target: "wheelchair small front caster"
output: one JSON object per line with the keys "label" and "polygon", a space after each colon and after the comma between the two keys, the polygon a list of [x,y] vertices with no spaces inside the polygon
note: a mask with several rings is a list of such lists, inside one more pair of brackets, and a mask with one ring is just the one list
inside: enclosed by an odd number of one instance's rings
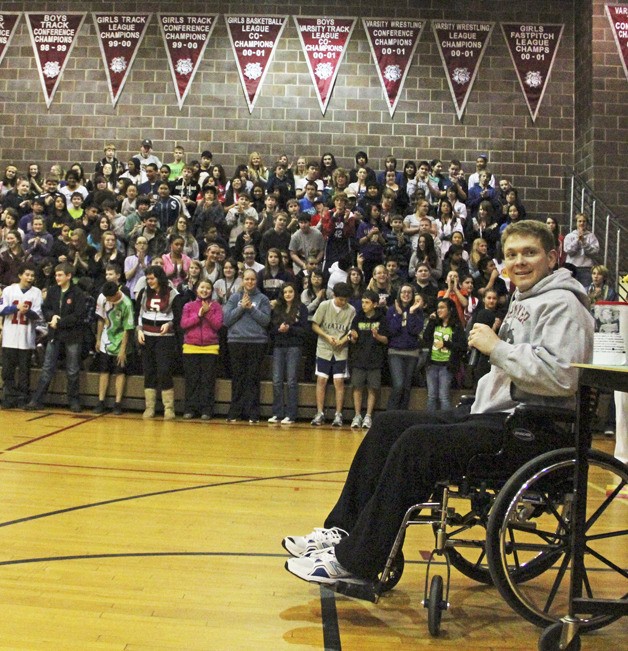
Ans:
{"label": "wheelchair small front caster", "polygon": [[424,607],[428,609],[428,629],[430,634],[435,637],[439,635],[442,613],[442,611],[448,609],[448,604],[443,601],[443,580],[441,576],[435,575],[431,581],[429,594],[424,602]]}
{"label": "wheelchair small front caster", "polygon": [[563,621],[558,621],[543,630],[538,643],[538,651],[580,651],[581,647],[581,643],[580,636],[577,632],[567,646],[561,647],[560,644],[563,627]]}

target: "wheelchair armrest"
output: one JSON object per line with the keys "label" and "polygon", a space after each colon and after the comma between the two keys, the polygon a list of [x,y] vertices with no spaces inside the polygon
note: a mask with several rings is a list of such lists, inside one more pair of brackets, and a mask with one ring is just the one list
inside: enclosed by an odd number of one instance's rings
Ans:
{"label": "wheelchair armrest", "polygon": [[513,417],[522,418],[529,418],[533,419],[538,418],[546,419],[549,421],[556,421],[564,423],[574,423],[576,419],[576,413],[573,409],[562,407],[553,407],[537,405],[523,404],[519,404],[511,415],[506,418],[507,424]]}

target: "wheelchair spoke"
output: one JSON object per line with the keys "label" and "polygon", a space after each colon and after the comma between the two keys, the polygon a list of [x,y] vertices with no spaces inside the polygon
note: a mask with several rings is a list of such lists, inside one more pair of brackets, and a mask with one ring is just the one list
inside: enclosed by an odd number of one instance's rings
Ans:
{"label": "wheelchair spoke", "polygon": [[556,596],[569,565],[571,557],[571,552],[565,553],[565,554],[562,562],[552,586],[546,602],[544,608],[543,612],[548,613]]}
{"label": "wheelchair spoke", "polygon": [[585,528],[585,532],[589,530],[592,525],[596,522],[610,504],[620,492],[627,483],[622,481],[615,489],[610,495],[608,495],[604,501],[596,510],[587,521]]}
{"label": "wheelchair spoke", "polygon": [[599,540],[616,537],[628,535],[628,529],[617,531],[612,532],[602,533],[588,536],[585,538],[589,541],[595,540]]}
{"label": "wheelchair spoke", "polygon": [[608,567],[612,569],[619,574],[628,579],[628,573],[625,569],[621,568],[604,556],[593,549],[586,545],[586,552],[593,556]]}

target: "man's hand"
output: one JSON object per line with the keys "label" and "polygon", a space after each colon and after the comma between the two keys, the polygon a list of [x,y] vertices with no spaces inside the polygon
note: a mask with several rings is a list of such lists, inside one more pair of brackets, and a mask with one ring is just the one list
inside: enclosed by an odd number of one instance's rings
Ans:
{"label": "man's hand", "polygon": [[489,357],[492,351],[500,340],[497,334],[486,324],[475,324],[471,330],[468,339],[468,345],[474,348]]}

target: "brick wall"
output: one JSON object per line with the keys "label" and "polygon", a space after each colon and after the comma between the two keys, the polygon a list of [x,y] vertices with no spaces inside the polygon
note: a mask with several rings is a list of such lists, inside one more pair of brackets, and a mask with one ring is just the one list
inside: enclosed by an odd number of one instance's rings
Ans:
{"label": "brick wall", "polygon": [[[458,156],[471,173],[477,152],[490,151],[490,166],[496,173],[510,176],[521,189],[529,214],[562,216],[565,209],[563,179],[574,163],[574,9],[571,1],[510,3],[493,0],[459,2],[399,0],[393,5],[355,0],[325,5],[329,16],[421,18],[565,23],[565,30],[552,75],[536,123],[531,122],[501,31],[496,24],[461,123],[457,119],[430,25],[425,28],[394,117],[389,116],[361,23],[356,26],[325,117],[321,114],[293,22],[289,20],[253,114],[249,113],[239,81],[222,14],[236,13],[321,15],[321,3],[304,0],[288,4],[259,0],[253,5],[243,2],[205,2],[189,0],[181,9],[189,13],[221,13],[184,107],[178,110],[157,22],[154,16],[116,108],[111,106],[101,58],[90,16],[85,22],[50,109],[46,110],[26,25],[23,19],[0,70],[0,161],[23,164],[32,159],[67,164],[78,160],[89,167],[101,154],[103,141],[113,139],[122,158],[137,152],[141,138],[152,137],[156,152],[168,162],[175,142],[183,145],[191,158],[208,146],[229,171],[252,150],[259,150],[268,162],[280,154],[316,156],[329,149],[343,165],[351,165],[357,148],[365,148],[375,169],[381,169],[384,156],[392,152],[399,160]],[[2,2],[2,11],[80,10],[85,12],[106,10],[101,2]],[[127,0],[107,3],[107,12],[172,11],[178,8],[169,2]],[[594,31],[602,29],[595,17]]]}
{"label": "brick wall", "polygon": [[[628,187],[626,183],[626,171],[628,167],[628,82],[622,66],[620,57],[604,7],[606,3],[601,0],[593,0],[592,23],[593,40],[592,75],[593,169],[589,180],[594,190],[614,213],[622,217],[623,224],[628,225]],[[623,4],[616,2],[610,2],[607,4]]]}
{"label": "brick wall", "polygon": [[593,75],[592,0],[577,0],[575,10],[578,17],[574,25],[575,41],[578,45],[578,55],[575,60],[575,113],[575,170],[586,179],[591,179],[593,175],[593,120],[592,81]]}

